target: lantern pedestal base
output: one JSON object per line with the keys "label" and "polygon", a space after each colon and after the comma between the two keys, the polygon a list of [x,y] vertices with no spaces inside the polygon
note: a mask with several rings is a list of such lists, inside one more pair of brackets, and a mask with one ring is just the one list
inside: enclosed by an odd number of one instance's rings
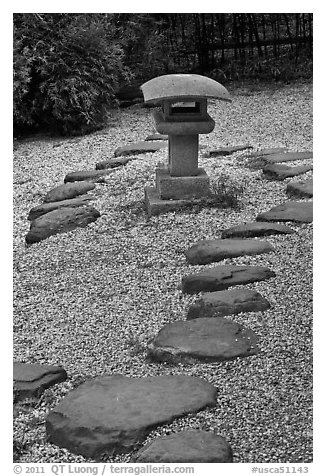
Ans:
{"label": "lantern pedestal base", "polygon": [[167,168],[158,168],[156,171],[156,187],[158,195],[162,200],[177,200],[202,198],[210,195],[209,180],[208,176],[203,168],[199,168],[196,176],[172,176]]}
{"label": "lantern pedestal base", "polygon": [[159,197],[156,187],[145,187],[145,206],[147,214],[149,217],[173,211],[180,210],[183,208],[189,208],[193,206],[198,205],[202,202],[203,198],[187,199],[171,200],[164,200]]}

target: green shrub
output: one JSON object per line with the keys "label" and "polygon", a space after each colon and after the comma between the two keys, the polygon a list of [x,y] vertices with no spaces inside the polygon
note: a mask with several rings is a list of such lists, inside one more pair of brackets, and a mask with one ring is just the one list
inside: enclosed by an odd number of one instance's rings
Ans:
{"label": "green shrub", "polygon": [[94,14],[19,14],[16,19],[15,37],[14,42],[17,49],[14,73],[17,79],[14,91],[14,118],[17,126],[28,125],[48,127],[53,131],[63,134],[79,134],[96,130],[105,124],[108,109],[115,103],[115,93],[121,80],[128,79],[129,71],[123,64],[123,49],[115,38],[113,24],[106,15]]}
{"label": "green shrub", "polygon": [[194,199],[183,205],[182,208],[186,213],[199,213],[202,209],[211,208],[222,209],[227,208],[240,209],[241,205],[240,198],[244,191],[244,184],[233,181],[227,174],[221,174],[216,182],[212,182],[210,186],[210,195],[206,197],[198,199]]}
{"label": "green shrub", "polygon": [[33,121],[31,117],[31,111],[27,104],[26,97],[29,90],[29,84],[31,80],[31,70],[32,56],[30,48],[28,46],[24,46],[22,39],[17,37],[16,28],[14,31],[13,58],[14,75],[13,80],[13,96],[14,100],[13,105],[13,110],[14,120],[17,124],[24,123],[32,125]]}
{"label": "green shrub", "polygon": [[212,206],[222,208],[235,208],[235,209],[240,207],[240,198],[244,191],[244,185],[233,182],[227,174],[221,174],[219,177],[217,182],[211,184],[212,197],[209,200]]}

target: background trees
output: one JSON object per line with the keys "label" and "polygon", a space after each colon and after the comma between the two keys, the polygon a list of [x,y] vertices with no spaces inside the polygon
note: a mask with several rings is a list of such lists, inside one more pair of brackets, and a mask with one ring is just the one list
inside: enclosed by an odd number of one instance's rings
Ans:
{"label": "background trees", "polygon": [[115,102],[117,90],[132,79],[137,83],[158,75],[177,72],[190,72],[204,74],[224,83],[233,80],[283,80],[288,81],[299,78],[310,78],[312,74],[312,62],[313,16],[309,13],[278,14],[234,13],[108,14],[14,14],[14,122],[16,130],[28,127],[46,127],[63,134],[82,133],[96,129],[105,123],[107,111]]}
{"label": "background trees", "polygon": [[[150,15],[153,25],[143,44],[134,43],[133,60],[146,61],[146,56],[151,55],[152,65],[163,71],[191,71],[220,76],[224,81],[238,79],[258,78],[267,80],[274,79],[282,79],[289,80],[299,77],[310,77],[311,73],[312,53],[312,31],[313,19],[312,14],[306,13],[287,14],[219,13],[191,13],[187,14],[164,14]],[[155,52],[152,49],[153,37],[158,39]],[[155,55],[157,56],[156,62],[152,62]],[[137,14],[133,19],[137,22]],[[161,63],[157,60],[161,57]]]}

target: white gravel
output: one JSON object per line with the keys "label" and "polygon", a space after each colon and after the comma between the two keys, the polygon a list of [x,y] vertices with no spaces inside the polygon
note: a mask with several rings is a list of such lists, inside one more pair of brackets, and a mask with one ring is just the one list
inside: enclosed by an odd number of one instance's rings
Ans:
{"label": "white gravel", "polygon": [[[245,166],[248,150],[223,158],[200,158],[200,162],[214,183],[223,172],[238,184],[245,185],[241,209],[187,211],[162,215],[148,220],[143,209],[144,185],[154,185],[155,165],[167,162],[166,149],[153,154],[143,154],[107,177],[105,184],[97,184],[92,203],[103,216],[86,228],[52,237],[26,248],[24,240],[29,227],[27,216],[30,209],[39,204],[50,189],[62,183],[65,175],[70,172],[95,168],[95,163],[112,157],[116,148],[127,143],[141,140],[154,131],[150,110],[136,107],[111,114],[117,126],[88,136],[74,139],[34,138],[15,142],[14,175],[14,361],[63,365],[70,379],[46,391],[40,402],[17,405],[14,423],[14,439],[22,447],[21,462],[82,462],[87,460],[47,443],[44,422],[47,413],[76,385],[87,378],[113,372],[136,377],[166,374],[186,374],[205,378],[218,388],[217,406],[158,428],[149,435],[147,441],[158,435],[186,428],[211,429],[225,437],[233,449],[235,462],[312,462],[312,224],[288,224],[297,231],[291,235],[277,235],[265,238],[276,248],[276,253],[225,260],[221,263],[269,266],[278,276],[267,281],[248,285],[266,297],[272,305],[270,311],[240,314],[231,318],[253,329],[259,335],[261,354],[224,363],[200,363],[189,366],[173,366],[149,363],[145,360],[147,344],[166,323],[184,319],[189,305],[196,300],[196,296],[181,295],[180,286],[182,276],[204,267],[187,265],[183,251],[200,239],[219,237],[223,229],[255,219],[258,214],[286,200],[285,187],[290,178],[281,182],[264,180],[260,170],[251,170]],[[245,88],[232,91],[233,104],[212,103],[208,110],[216,122],[215,132],[200,137],[200,143],[211,148],[250,143],[254,149],[283,146],[295,151],[312,149],[312,84],[298,84],[277,89],[263,89],[252,93]],[[124,455],[111,460],[115,462],[128,462],[131,455]],[[312,171],[296,178],[302,180],[312,176]],[[311,163],[307,160],[286,165]]]}

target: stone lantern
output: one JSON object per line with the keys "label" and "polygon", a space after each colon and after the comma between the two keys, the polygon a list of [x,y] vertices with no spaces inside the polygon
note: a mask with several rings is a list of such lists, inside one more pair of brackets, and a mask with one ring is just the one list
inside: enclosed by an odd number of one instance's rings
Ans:
{"label": "stone lantern", "polygon": [[172,210],[191,203],[196,200],[210,195],[209,178],[203,168],[198,168],[199,134],[208,134],[214,129],[215,123],[207,112],[207,98],[213,98],[226,101],[231,101],[230,96],[225,87],[210,78],[193,74],[171,74],[155,78],[141,85],[145,103],[159,106],[153,114],[156,128],[159,133],[168,135],[168,168],[156,168],[156,187],[145,187],[145,201],[148,214],[153,215]]}

